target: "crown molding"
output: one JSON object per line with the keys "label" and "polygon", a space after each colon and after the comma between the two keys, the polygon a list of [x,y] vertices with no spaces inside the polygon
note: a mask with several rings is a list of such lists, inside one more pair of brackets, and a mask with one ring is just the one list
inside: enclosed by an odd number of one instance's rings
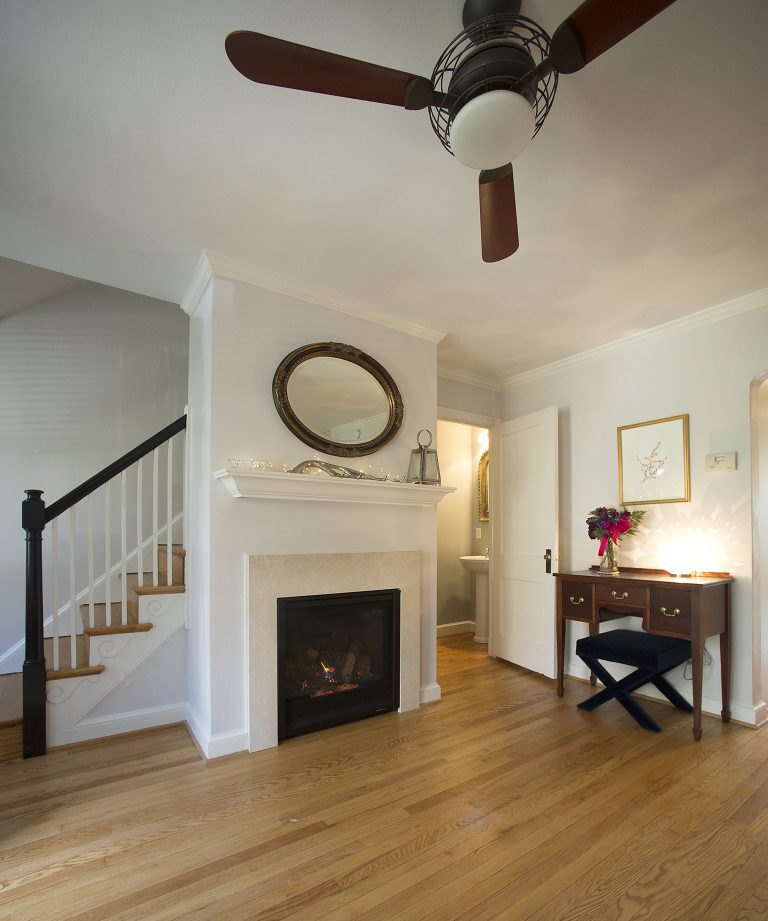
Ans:
{"label": "crown molding", "polygon": [[437,417],[438,421],[453,422],[480,428],[490,428],[502,421],[500,417],[493,416],[472,412],[459,410],[438,405],[437,410]]}
{"label": "crown molding", "polygon": [[280,294],[286,295],[311,304],[321,306],[435,343],[440,342],[446,335],[445,331],[436,330],[386,313],[376,308],[314,286],[303,284],[287,277],[227,256],[207,251],[202,256],[182,303],[182,308],[189,313],[188,304],[195,304],[210,279],[216,277],[241,282]]}
{"label": "crown molding", "polygon": [[768,306],[768,287],[757,291],[652,328],[576,354],[519,374],[510,376],[502,380],[500,388],[505,390],[515,386],[528,383],[564,371],[595,363],[630,348],[669,338],[755,310]]}
{"label": "crown molding", "polygon": [[182,298],[180,304],[181,308],[189,315],[193,315],[203,294],[213,277],[213,273],[207,252],[203,251],[198,262],[192,277]]}
{"label": "crown molding", "polygon": [[500,392],[503,388],[502,381],[459,369],[454,369],[438,364],[437,377],[496,392]]}

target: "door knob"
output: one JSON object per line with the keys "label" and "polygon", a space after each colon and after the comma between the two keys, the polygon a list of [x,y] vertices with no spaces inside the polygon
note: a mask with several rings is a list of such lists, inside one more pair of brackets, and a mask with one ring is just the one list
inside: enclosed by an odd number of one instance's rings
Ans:
{"label": "door knob", "polygon": [[547,548],[543,557],[545,561],[546,565],[546,572],[551,574],[551,568],[552,554],[551,549]]}

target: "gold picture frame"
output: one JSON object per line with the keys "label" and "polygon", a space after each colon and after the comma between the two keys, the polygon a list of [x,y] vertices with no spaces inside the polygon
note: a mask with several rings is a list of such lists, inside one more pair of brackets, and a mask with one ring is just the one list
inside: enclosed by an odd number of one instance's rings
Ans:
{"label": "gold picture frame", "polygon": [[479,521],[489,521],[489,452],[487,449],[481,456],[478,463],[478,489]]}
{"label": "gold picture frame", "polygon": [[690,501],[689,422],[688,413],[617,428],[619,499],[620,505],[642,505]]}

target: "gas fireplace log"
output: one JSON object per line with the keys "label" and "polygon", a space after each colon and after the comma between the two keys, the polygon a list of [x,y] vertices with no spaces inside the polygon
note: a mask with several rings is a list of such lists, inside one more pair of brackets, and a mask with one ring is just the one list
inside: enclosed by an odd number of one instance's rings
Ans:
{"label": "gas fireplace log", "polygon": [[342,671],[343,677],[347,683],[350,679],[358,656],[363,648],[363,644],[359,639],[355,639],[352,643],[346,656],[345,663]]}

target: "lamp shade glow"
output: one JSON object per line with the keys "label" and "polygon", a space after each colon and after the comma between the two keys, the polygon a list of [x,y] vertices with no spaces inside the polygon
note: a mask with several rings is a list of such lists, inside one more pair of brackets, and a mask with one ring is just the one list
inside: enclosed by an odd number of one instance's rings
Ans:
{"label": "lamp shade glow", "polygon": [[461,163],[477,170],[490,170],[506,165],[520,155],[530,141],[535,125],[535,115],[532,106],[523,96],[508,90],[493,90],[470,100],[457,114],[450,128],[450,142],[453,153]]}

